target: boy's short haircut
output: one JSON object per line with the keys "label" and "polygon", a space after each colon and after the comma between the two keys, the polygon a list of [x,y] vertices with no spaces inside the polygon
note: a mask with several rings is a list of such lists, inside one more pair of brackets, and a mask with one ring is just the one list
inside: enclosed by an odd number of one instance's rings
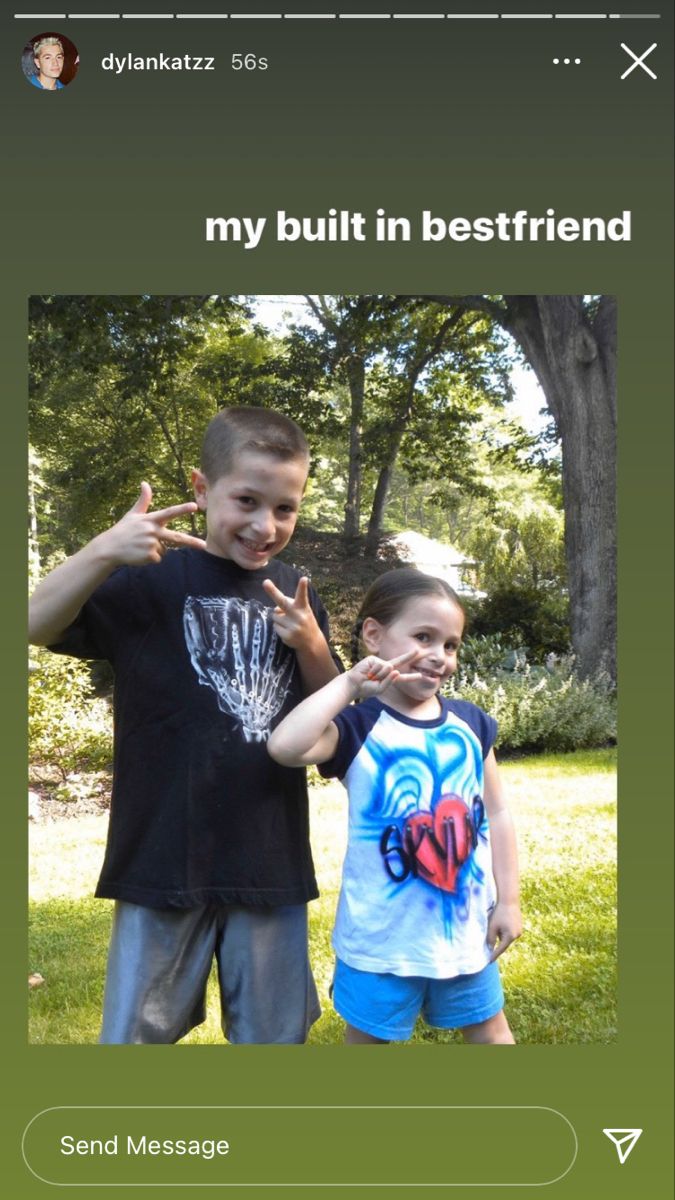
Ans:
{"label": "boy's short haircut", "polygon": [[220,411],[207,426],[202,445],[201,458],[201,470],[209,482],[213,484],[232,469],[236,455],[244,450],[271,455],[283,461],[299,458],[309,462],[309,447],[303,432],[293,420],[276,411],[259,407],[235,406]]}

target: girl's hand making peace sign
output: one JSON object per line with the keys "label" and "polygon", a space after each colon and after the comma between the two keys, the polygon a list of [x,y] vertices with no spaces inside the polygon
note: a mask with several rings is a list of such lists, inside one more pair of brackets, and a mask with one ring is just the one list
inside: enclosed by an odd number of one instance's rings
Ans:
{"label": "girl's hand making peace sign", "polygon": [[402,667],[410,666],[423,656],[423,651],[413,649],[390,661],[371,655],[357,663],[347,674],[355,690],[357,697],[362,699],[381,694],[390,686],[398,681],[409,682],[420,680],[421,676],[418,672],[401,672]]}

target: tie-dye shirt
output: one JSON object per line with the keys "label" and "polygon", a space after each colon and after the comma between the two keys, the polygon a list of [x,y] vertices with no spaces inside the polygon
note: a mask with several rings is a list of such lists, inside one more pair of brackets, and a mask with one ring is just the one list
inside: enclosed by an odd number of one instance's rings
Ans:
{"label": "tie-dye shirt", "polygon": [[441,979],[480,971],[491,958],[486,939],[488,917],[497,897],[491,865],[488,823],[483,802],[483,762],[496,738],[496,721],[470,702],[440,698],[441,712],[434,720],[413,720],[374,698],[344,710],[336,719],[340,742],[333,758],[319,768],[324,777],[340,777],[349,795],[349,836],[333,940],[336,955],[354,969]]}

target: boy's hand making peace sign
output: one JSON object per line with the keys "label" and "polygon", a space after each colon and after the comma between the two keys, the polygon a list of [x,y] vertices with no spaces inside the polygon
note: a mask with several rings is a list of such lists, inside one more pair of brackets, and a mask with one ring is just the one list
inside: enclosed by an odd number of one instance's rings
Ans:
{"label": "boy's hand making peace sign", "polygon": [[31,597],[29,609],[29,637],[32,644],[50,645],[58,641],[62,633],[75,619],[83,604],[116,567],[123,565],[137,565],[160,562],[169,546],[190,546],[204,550],[205,542],[189,534],[168,529],[167,524],[175,518],[196,511],[196,502],[188,502],[151,512],[152,491],[148,483],[142,482],[139,498],[132,507],[116,524],[95,537],[73,556],[60,564],[42,580]]}
{"label": "boy's hand making peace sign", "polygon": [[275,605],[272,614],[274,628],[281,640],[296,653],[303,689],[307,695],[322,687],[338,673],[338,669],[309,601],[309,579],[303,576],[299,579],[294,597],[287,596],[269,579],[263,580],[263,587]]}
{"label": "boy's hand making peace sign", "polygon": [[299,580],[294,597],[286,596],[269,578],[263,582],[263,587],[276,606],[273,612],[273,622],[277,634],[286,645],[296,650],[301,649],[309,642],[321,634],[313,611],[309,602],[309,579],[304,576]]}
{"label": "boy's hand making peace sign", "polygon": [[142,482],[138,499],[132,507],[116,524],[99,536],[100,541],[112,563],[119,565],[138,565],[160,561],[169,546],[190,546],[201,549],[205,549],[205,541],[189,534],[167,528],[168,523],[180,516],[195,512],[199,506],[194,502],[187,502],[151,512],[152,490],[148,482]]}

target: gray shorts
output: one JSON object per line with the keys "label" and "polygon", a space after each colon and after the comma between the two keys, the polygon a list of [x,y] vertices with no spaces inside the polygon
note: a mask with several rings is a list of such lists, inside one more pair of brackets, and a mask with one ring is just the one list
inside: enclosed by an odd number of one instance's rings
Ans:
{"label": "gray shorts", "polygon": [[223,1031],[229,1042],[251,1044],[304,1043],[309,1029],[321,1012],[308,957],[306,904],[257,909],[226,905],[212,905],[186,910],[156,910],[118,900],[115,909],[107,971],[100,1042],[106,1044],[168,1044],[176,1042],[205,1019],[205,989],[214,956],[217,960]]}

